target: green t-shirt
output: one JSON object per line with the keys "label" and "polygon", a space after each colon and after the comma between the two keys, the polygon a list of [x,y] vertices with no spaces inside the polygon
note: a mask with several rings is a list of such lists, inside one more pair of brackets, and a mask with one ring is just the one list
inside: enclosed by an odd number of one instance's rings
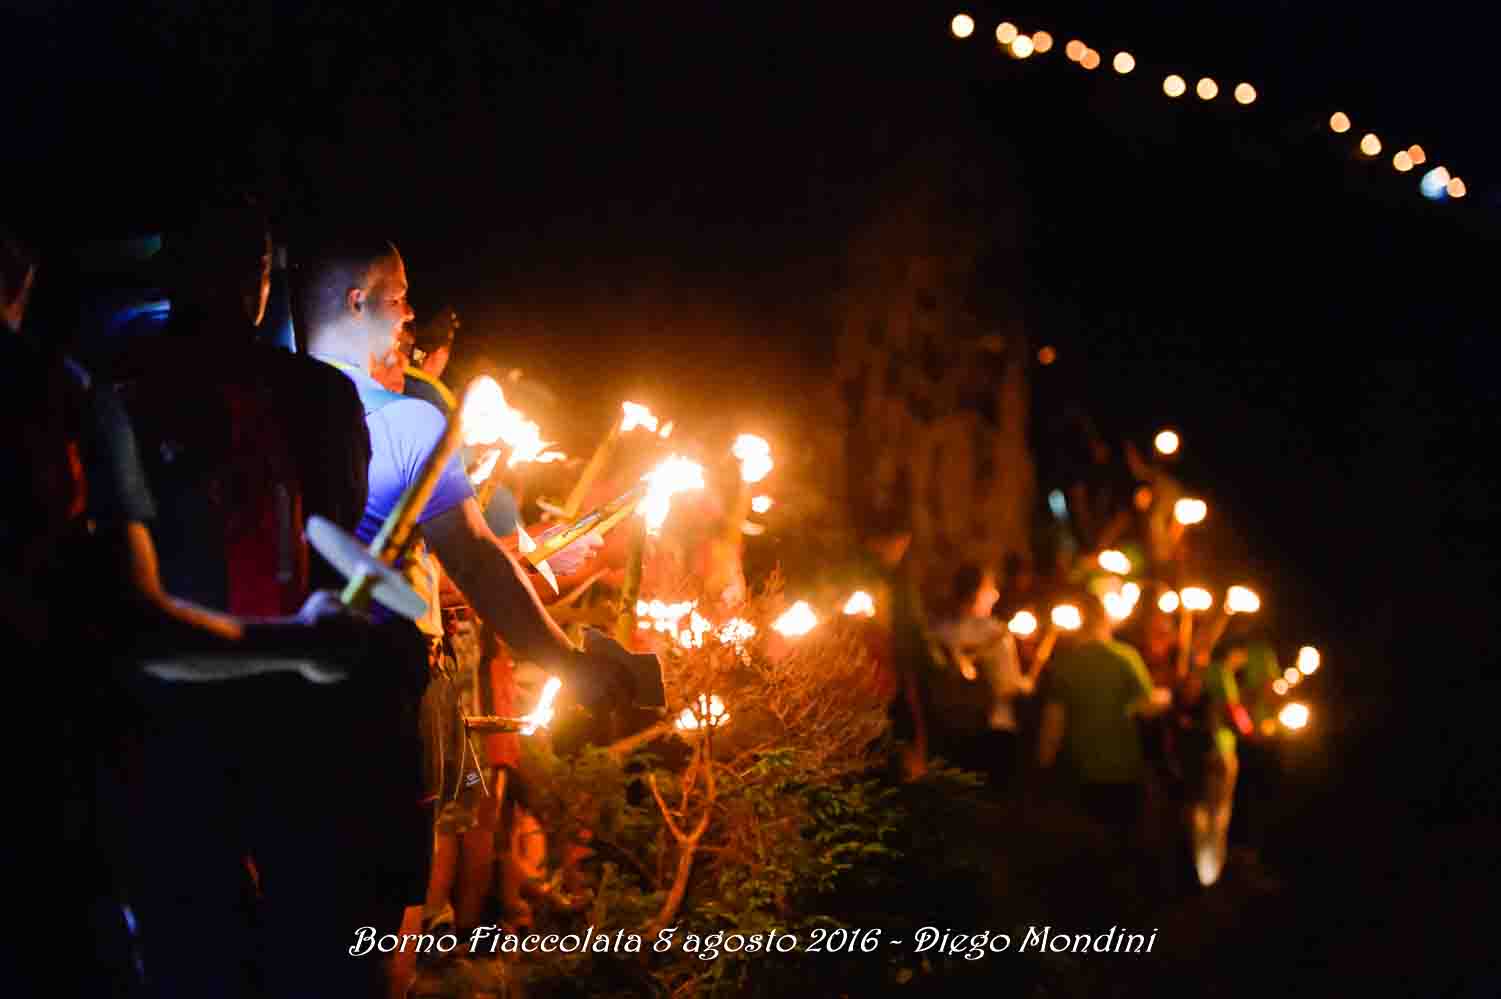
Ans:
{"label": "green t-shirt", "polygon": [[1145,763],[1135,718],[1127,711],[1132,704],[1150,696],[1152,689],[1151,678],[1137,650],[1125,643],[1109,640],[1087,643],[1059,652],[1049,667],[1047,700],[1063,706],[1065,719],[1063,755],[1081,781],[1088,783],[1133,783],[1145,778]]}
{"label": "green t-shirt", "polygon": [[1247,648],[1247,661],[1242,672],[1242,684],[1245,690],[1244,701],[1253,721],[1257,725],[1274,714],[1275,705],[1268,687],[1283,674],[1275,652],[1267,642],[1253,642]]}

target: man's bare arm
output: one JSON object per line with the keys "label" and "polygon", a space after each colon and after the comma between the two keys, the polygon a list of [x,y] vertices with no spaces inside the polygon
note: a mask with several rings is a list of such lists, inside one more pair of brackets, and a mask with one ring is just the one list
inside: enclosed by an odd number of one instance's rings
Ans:
{"label": "man's bare arm", "polygon": [[249,619],[219,612],[170,595],[161,583],[156,552],[150,532],[142,522],[128,522],[120,534],[121,555],[135,622],[127,641],[134,658],[153,676],[174,682],[217,682],[274,673],[295,672],[314,682],[325,683],[342,679],[346,671],[339,661],[359,655],[365,643],[362,627],[345,615],[333,594],[314,594],[297,616]]}
{"label": "man's bare arm", "polygon": [[566,635],[546,611],[527,574],[487,526],[477,501],[472,498],[421,525],[424,536],[443,566],[480,615],[520,657],[545,663],[576,651]]}

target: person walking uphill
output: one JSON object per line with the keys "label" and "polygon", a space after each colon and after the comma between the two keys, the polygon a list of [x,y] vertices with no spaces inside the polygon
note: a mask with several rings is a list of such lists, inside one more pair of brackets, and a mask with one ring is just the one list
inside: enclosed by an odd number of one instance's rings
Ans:
{"label": "person walking uphill", "polygon": [[1060,757],[1077,787],[1086,812],[1127,840],[1137,833],[1145,796],[1146,764],[1136,719],[1165,709],[1166,699],[1156,694],[1141,656],[1132,646],[1112,639],[1112,624],[1101,602],[1090,594],[1079,601],[1084,621],[1076,641],[1053,657],[1044,685],[1044,703],[1037,762],[1044,770],[1052,768]]}

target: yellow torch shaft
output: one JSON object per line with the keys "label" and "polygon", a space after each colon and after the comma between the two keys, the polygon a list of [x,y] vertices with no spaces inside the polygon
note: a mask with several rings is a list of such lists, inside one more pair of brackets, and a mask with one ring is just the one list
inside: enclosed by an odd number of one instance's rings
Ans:
{"label": "yellow torch shaft", "polygon": [[538,539],[536,548],[524,556],[534,565],[538,565],[587,534],[597,532],[603,535],[636,510],[646,491],[646,484],[642,483],[633,489],[572,522],[566,526]]}
{"label": "yellow torch shaft", "polygon": [[1055,647],[1059,632],[1050,624],[1045,630],[1038,647],[1030,673],[1031,678],[1038,676],[1047,663]]}
{"label": "yellow torch shaft", "polygon": [[742,540],[743,526],[750,513],[752,497],[752,485],[741,477],[737,477],[737,490],[734,504],[730,511],[724,539],[738,550]]}
{"label": "yellow torch shaft", "polygon": [[1203,641],[1203,646],[1207,654],[1212,656],[1215,647],[1223,636],[1229,623],[1230,615],[1222,604]]}
{"label": "yellow torch shaft", "polygon": [[621,421],[618,414],[607,435],[596,449],[577,482],[569,494],[565,504],[565,515],[571,518],[576,517],[589,489],[605,464],[620,434]]}
{"label": "yellow torch shaft", "polygon": [[1184,607],[1180,613],[1178,643],[1177,676],[1181,680],[1187,677],[1190,658],[1193,628],[1193,612]]}
{"label": "yellow torch shaft", "polygon": [[646,521],[637,519],[633,524],[630,550],[621,597],[621,605],[616,624],[616,640],[622,646],[628,649],[634,646],[636,626],[636,604],[639,598],[643,568],[646,533]]}

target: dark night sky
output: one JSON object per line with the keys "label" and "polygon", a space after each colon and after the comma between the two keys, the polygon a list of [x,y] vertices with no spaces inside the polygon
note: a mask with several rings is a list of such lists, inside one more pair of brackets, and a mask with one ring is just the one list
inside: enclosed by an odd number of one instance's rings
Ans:
{"label": "dark night sky", "polygon": [[[450,301],[514,363],[539,371],[598,413],[648,365],[750,406],[814,379],[828,329],[816,309],[838,279],[840,251],[891,166],[926,148],[993,179],[984,210],[1017,220],[995,275],[1035,341],[1057,343],[1061,362],[1038,376],[1039,423],[1051,418],[1048,401],[1077,396],[1117,436],[1174,422],[1189,442],[1184,475],[1201,486],[1279,593],[1279,620],[1330,650],[1327,683],[1355,737],[1413,728],[1413,715],[1431,703],[1482,708],[1495,572],[1486,556],[1495,512],[1496,390],[1492,380],[1496,233],[1501,204],[1487,30],[1455,6],[1391,18],[1343,0],[1325,4],[1052,4],[1045,19],[1007,8],[970,6],[981,27],[965,45],[950,38],[945,5],[766,5],[530,3],[455,15],[425,3],[370,3],[348,16],[298,4],[213,4],[214,15],[165,1],[102,14],[83,4],[53,4],[24,26],[34,38],[6,55],[32,78],[13,159],[33,180],[21,213],[35,228],[89,234],[158,227],[196,182],[225,158],[272,193],[286,223],[347,210],[388,225],[407,255],[419,309]],[[1435,205],[1417,196],[1417,178],[1349,154],[1365,126],[1404,144],[1416,140],[1470,183],[1466,201]],[[1253,110],[1164,98],[1159,83],[1167,71],[1254,82],[1261,96]],[[1022,64],[996,53],[989,33],[1002,15],[1028,31],[1046,25],[1060,49]],[[1416,750],[1437,769],[1486,742],[1477,717],[1456,725],[1470,742],[1377,738],[1385,752]],[[1419,793],[1451,807],[1490,771],[1472,759]],[[1077,33],[1099,49],[1108,64],[1090,75],[1063,60],[1061,42]],[[600,368],[586,386],[561,381],[558,361],[590,351]],[[788,373],[746,392],[743,364],[779,362]],[[1336,106],[1355,117],[1356,132],[1337,140],[1322,123]],[[1115,47],[1135,52],[1139,68],[1124,79],[1107,69]],[[646,331],[670,335],[643,348]]]}

